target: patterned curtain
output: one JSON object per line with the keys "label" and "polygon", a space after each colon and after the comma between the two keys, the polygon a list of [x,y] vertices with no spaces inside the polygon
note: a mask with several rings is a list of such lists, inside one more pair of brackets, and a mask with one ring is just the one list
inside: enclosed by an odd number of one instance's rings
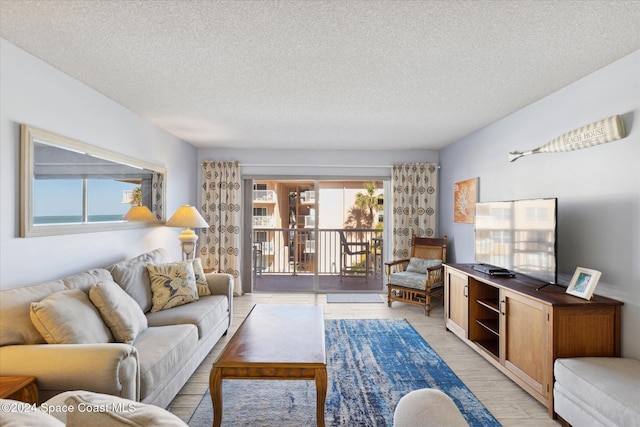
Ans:
{"label": "patterned curtain", "polygon": [[205,161],[202,166],[203,174],[202,203],[202,213],[210,228],[201,230],[200,253],[204,268],[230,274],[234,277],[234,296],[242,295],[242,289],[240,276],[241,264],[240,259],[241,233],[241,179],[238,161]]}
{"label": "patterned curtain", "polygon": [[393,259],[402,259],[410,257],[410,244],[412,235],[419,237],[436,237],[438,182],[438,165],[434,163],[398,163],[393,166],[392,181],[392,237]]}
{"label": "patterned curtain", "polygon": [[151,210],[157,220],[162,221],[164,220],[164,201],[163,197],[164,193],[164,173],[158,172],[153,172],[151,194],[152,199],[151,204]]}

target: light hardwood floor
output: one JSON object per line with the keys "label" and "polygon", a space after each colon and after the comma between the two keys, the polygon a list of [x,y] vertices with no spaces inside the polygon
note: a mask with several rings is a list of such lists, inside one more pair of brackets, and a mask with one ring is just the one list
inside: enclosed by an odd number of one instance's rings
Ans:
{"label": "light hardwood floor", "polygon": [[486,361],[454,335],[446,330],[444,326],[442,306],[433,310],[430,317],[424,316],[420,307],[394,302],[392,308],[388,308],[386,302],[370,304],[366,303],[351,304],[326,302],[326,295],[279,293],[268,294],[262,293],[253,293],[234,298],[234,318],[230,332],[213,349],[205,360],[169,406],[169,410],[187,422],[208,387],[210,367],[226,344],[229,338],[235,332],[254,304],[323,304],[326,319],[353,318],[403,318],[408,320],[412,325],[497,419],[504,426],[533,426],[540,427],[561,425],[547,416],[547,409]]}

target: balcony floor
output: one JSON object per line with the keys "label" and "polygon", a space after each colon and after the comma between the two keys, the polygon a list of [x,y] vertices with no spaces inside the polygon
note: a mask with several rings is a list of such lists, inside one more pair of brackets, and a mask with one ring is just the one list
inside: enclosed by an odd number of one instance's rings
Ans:
{"label": "balcony floor", "polygon": [[[310,274],[286,275],[279,275],[263,274],[254,277],[253,288],[253,292],[314,292],[313,285],[314,276]],[[383,288],[383,280],[380,274],[376,276],[370,275],[367,281],[364,276],[350,277],[341,277],[338,275],[323,275],[319,276],[319,293],[334,292],[381,292]]]}

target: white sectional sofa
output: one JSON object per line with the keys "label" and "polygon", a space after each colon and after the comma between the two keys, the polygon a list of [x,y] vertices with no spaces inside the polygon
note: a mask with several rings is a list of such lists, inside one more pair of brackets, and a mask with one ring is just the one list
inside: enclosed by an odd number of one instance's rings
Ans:
{"label": "white sectional sofa", "polygon": [[[165,250],[159,249],[107,267],[89,270],[60,280],[24,287],[0,291],[0,376],[16,375],[35,376],[41,402],[63,391],[84,390],[112,395],[163,407],[167,406],[230,326],[232,317],[233,277],[226,274],[202,274],[198,279],[201,286],[192,301],[181,295],[179,305],[168,308],[170,304],[158,309],[147,265],[163,266],[172,265]],[[172,296],[181,289],[165,286]]]}
{"label": "white sectional sofa", "polygon": [[558,358],[554,364],[554,410],[557,415],[574,427],[594,427],[598,426],[607,427],[618,426],[633,427],[640,426],[640,361],[629,358],[606,357]]}

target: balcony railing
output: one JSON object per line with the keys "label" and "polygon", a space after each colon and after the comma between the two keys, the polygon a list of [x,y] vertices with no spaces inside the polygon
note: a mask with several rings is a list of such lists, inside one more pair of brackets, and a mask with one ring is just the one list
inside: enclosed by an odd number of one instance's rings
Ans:
{"label": "balcony railing", "polygon": [[315,191],[305,191],[300,193],[300,202],[304,204],[311,204],[315,203]]}
{"label": "balcony railing", "polygon": [[267,227],[275,227],[275,217],[273,216],[253,216],[253,223],[254,231],[256,228]]}
{"label": "balcony railing", "polygon": [[342,256],[339,232],[344,232],[348,242],[354,242],[369,243],[370,252],[368,259],[369,274],[380,272],[382,264],[382,247],[381,243],[382,229],[321,229],[317,231],[298,228],[287,229],[259,228],[254,227],[252,239],[253,249],[253,266],[257,274],[290,275],[304,273],[317,273],[321,275],[341,275],[341,265],[352,274],[356,275],[360,274],[364,275],[367,258],[363,255],[345,255],[341,262]]}
{"label": "balcony railing", "polygon": [[253,190],[253,201],[256,202],[275,202],[276,200],[276,194],[274,190]]}

